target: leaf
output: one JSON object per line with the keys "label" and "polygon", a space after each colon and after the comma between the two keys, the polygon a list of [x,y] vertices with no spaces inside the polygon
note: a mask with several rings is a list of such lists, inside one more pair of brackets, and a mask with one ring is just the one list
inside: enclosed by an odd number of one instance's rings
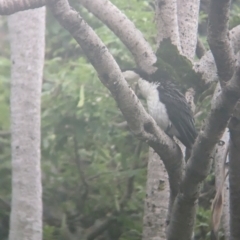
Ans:
{"label": "leaf", "polygon": [[81,85],[79,95],[79,101],[77,107],[79,108],[83,107],[85,98],[84,93],[84,85]]}

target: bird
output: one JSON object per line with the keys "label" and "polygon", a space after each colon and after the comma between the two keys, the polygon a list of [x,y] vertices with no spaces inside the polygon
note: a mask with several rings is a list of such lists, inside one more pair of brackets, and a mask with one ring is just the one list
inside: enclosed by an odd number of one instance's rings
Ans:
{"label": "bird", "polygon": [[187,149],[191,150],[197,136],[197,133],[194,120],[193,113],[184,95],[180,91],[171,79],[166,75],[159,77],[160,75],[158,71],[154,72],[153,74],[149,74],[142,70],[137,68],[133,68],[124,70],[123,74],[126,80],[137,81],[137,86],[142,97],[146,99],[148,111],[155,121],[160,128],[167,133],[170,137],[174,136],[178,138]]}

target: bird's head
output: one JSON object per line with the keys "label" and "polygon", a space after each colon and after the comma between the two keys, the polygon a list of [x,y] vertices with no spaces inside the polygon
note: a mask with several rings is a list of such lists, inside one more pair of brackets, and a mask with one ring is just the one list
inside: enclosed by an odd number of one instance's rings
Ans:
{"label": "bird's head", "polygon": [[154,83],[151,83],[146,80],[148,77],[148,75],[142,71],[141,71],[137,69],[133,69],[123,72],[123,75],[130,85],[134,84],[135,87],[136,85],[136,90],[137,94],[138,92],[146,99],[150,96],[151,96],[153,91],[157,89],[158,84]]}
{"label": "bird's head", "polygon": [[127,70],[123,72],[122,73],[125,79],[136,93],[138,96],[138,88],[137,84],[140,77],[139,74],[138,75],[135,71],[129,70]]}

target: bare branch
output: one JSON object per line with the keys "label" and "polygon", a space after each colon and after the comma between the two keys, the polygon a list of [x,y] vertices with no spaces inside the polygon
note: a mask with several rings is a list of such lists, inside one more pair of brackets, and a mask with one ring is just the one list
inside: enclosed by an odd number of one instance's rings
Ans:
{"label": "bare branch", "polygon": [[173,44],[177,46],[180,53],[181,53],[181,46],[180,42],[178,25],[177,12],[177,0],[170,0],[166,1],[160,0],[155,0],[156,16],[157,27],[158,33],[158,43],[159,43],[165,38],[170,38]]}
{"label": "bare branch", "polygon": [[44,6],[45,6],[45,0],[1,0],[0,3],[0,15],[8,15],[21,11],[25,10],[38,8]]}
{"label": "bare branch", "polygon": [[156,61],[156,57],[150,45],[144,38],[141,32],[135,27],[134,23],[129,20],[126,15],[121,12],[118,8],[109,1],[105,0],[103,5],[102,0],[77,0],[86,8],[98,18],[112,30],[126,46],[132,54],[138,66],[147,72],[151,73],[154,70],[152,66]]}
{"label": "bare branch", "polygon": [[81,46],[90,61],[95,68],[102,83],[109,89],[118,105],[127,122],[132,132],[139,138],[147,142],[161,157],[169,174],[170,185],[173,189],[171,191],[178,192],[179,183],[182,177],[182,171],[180,171],[182,162],[182,156],[181,151],[174,141],[167,136],[162,130],[158,128],[154,120],[147,113],[137,97],[124,79],[120,70],[114,59],[107,49],[95,33],[80,16],[78,13],[71,8],[66,0],[52,0],[47,3],[57,19],[72,35]]}
{"label": "bare branch", "polygon": [[16,13],[8,18],[8,24],[10,35],[11,57],[12,61],[11,80],[11,142],[12,164],[12,195],[9,240],[22,239],[28,239],[38,240],[42,239],[42,194],[40,156],[41,129],[40,129],[42,76],[44,61],[45,37],[45,8]]}
{"label": "bare branch", "polygon": [[[226,184],[224,184],[228,175],[228,170],[227,172],[225,171],[226,167],[226,162],[228,154],[229,146],[228,141],[226,144],[225,151],[221,157],[221,160],[224,160],[220,163],[218,163],[219,165],[221,164],[220,168],[220,172],[218,172],[218,176],[215,178],[218,179],[218,184],[216,187],[217,191],[212,203],[211,210],[211,236],[216,238],[217,240],[218,238],[218,233],[221,221],[223,209],[224,201],[224,185]],[[217,164],[216,161],[215,164]]]}
{"label": "bare branch", "polygon": [[182,53],[190,59],[193,59],[195,55],[195,51],[197,42],[198,20],[199,10],[200,0],[177,0],[177,12],[179,32],[182,51]]}
{"label": "bare branch", "polygon": [[[205,84],[207,84],[214,81],[218,81],[216,65],[212,54],[211,51],[207,51],[205,55],[200,59],[200,61],[194,63],[194,65],[193,69],[197,72],[198,72],[202,75],[202,79]],[[232,47],[234,51],[234,53],[237,53],[240,49],[240,26],[237,26],[231,30],[229,35],[230,37]]]}
{"label": "bare branch", "polygon": [[[168,175],[166,174],[166,170],[162,161],[160,161],[156,153],[154,153],[150,148],[149,154],[148,171],[146,187],[146,196],[144,204],[143,230],[142,236],[142,240],[166,240],[166,230],[165,232],[166,223],[168,223],[168,217],[170,216],[172,204],[176,196],[176,193],[170,194],[168,179]],[[156,169],[156,163],[158,167]]]}
{"label": "bare branch", "polygon": [[230,118],[236,103],[240,97],[240,67],[238,66],[234,75],[228,84],[223,89],[216,102],[215,106],[213,106],[210,114],[205,123],[204,129],[200,131],[199,135],[194,145],[191,157],[186,167],[186,173],[180,187],[180,192],[177,197],[173,208],[173,212],[168,233],[168,239],[174,239],[183,240],[190,239],[192,233],[196,211],[197,201],[199,194],[200,183],[205,179],[209,171],[211,161],[210,160],[212,151],[216,143],[218,142],[224,131]]}
{"label": "bare branch", "polygon": [[230,80],[233,74],[234,70],[234,56],[232,48],[230,42],[229,38],[228,25],[229,14],[230,10],[230,6],[231,0],[211,0],[210,7],[209,17],[208,32],[208,42],[216,63],[217,69],[218,74],[221,85],[225,84],[229,80]]}

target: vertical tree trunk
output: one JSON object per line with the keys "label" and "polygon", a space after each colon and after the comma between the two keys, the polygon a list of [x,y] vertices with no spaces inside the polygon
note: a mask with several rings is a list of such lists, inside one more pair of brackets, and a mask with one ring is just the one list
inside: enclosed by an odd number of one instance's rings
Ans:
{"label": "vertical tree trunk", "polygon": [[40,157],[40,112],[42,76],[44,61],[44,57],[45,13],[45,8],[40,9],[24,11],[13,15],[9,17],[8,22],[10,34],[10,38],[12,58],[11,83],[11,127],[12,141],[11,145],[12,149],[12,207],[10,219],[10,231],[9,240],[42,240],[42,191],[41,180]]}
{"label": "vertical tree trunk", "polygon": [[[224,159],[227,150],[229,139],[229,133],[227,128],[224,133],[222,139],[221,137],[222,144],[217,144],[216,146],[216,150],[214,155],[215,167],[215,174],[216,188],[217,190],[220,185],[223,177],[225,176],[222,176],[223,171],[222,171]],[[227,240],[229,240],[230,235],[229,220],[230,216],[229,215],[229,188],[228,177],[225,181],[223,192],[224,201],[223,203],[222,222],[225,238]]]}
{"label": "vertical tree trunk", "polygon": [[191,0],[193,1],[185,0],[177,0],[178,23],[179,27],[179,33],[182,50],[183,54],[189,58],[189,59],[193,59],[195,55],[195,53],[197,42],[198,20],[199,10],[200,0]]}
{"label": "vertical tree trunk", "polygon": [[163,162],[159,158],[159,156],[150,149],[149,154],[148,173],[146,191],[146,195],[144,211],[143,226],[143,240],[165,240],[166,238],[165,229],[168,210],[169,194],[169,187],[168,176],[165,168]]}

